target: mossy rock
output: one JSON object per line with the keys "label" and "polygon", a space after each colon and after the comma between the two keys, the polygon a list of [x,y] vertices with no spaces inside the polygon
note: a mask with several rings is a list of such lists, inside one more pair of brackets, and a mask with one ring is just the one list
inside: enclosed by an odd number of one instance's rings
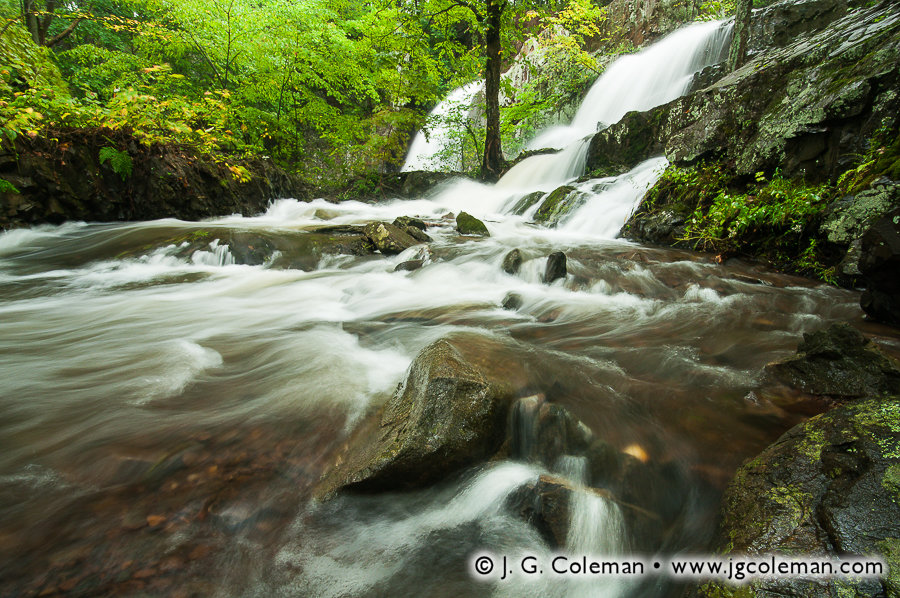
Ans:
{"label": "mossy rock", "polygon": [[483,222],[477,218],[466,212],[460,212],[456,218],[457,230],[461,235],[490,236],[490,234],[487,228]]}
{"label": "mossy rock", "polygon": [[574,187],[567,185],[559,187],[549,194],[538,209],[534,216],[534,221],[546,226],[555,227],[563,220],[586,201],[586,196]]}
{"label": "mossy rock", "polygon": [[[758,456],[739,470],[724,496],[721,520],[714,549],[725,557],[731,554],[761,555],[771,553],[799,556],[814,555],[834,558],[842,554],[882,556],[889,563],[897,563],[897,540],[900,536],[900,496],[897,485],[900,468],[900,397],[870,399],[836,408],[791,429]],[[757,579],[742,587],[750,590],[749,596],[787,595],[804,596],[836,595],[856,596],[895,595],[899,570],[894,566],[886,579],[822,579],[814,581],[795,578],[775,580]],[[714,580],[697,588],[697,595],[708,597],[738,595],[733,587]]]}

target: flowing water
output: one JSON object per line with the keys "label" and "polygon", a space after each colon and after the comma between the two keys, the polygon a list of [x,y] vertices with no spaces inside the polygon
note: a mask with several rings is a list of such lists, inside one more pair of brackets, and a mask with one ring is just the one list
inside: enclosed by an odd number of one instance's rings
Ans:
{"label": "flowing water", "polygon": [[454,131],[457,130],[466,117],[475,96],[483,87],[483,82],[472,82],[453,91],[433,109],[428,118],[431,125],[428,131],[419,131],[411,143],[402,171],[430,170],[459,171],[462,165],[460,157],[447,155],[444,149],[452,137]]}
{"label": "flowing water", "polygon": [[[280,200],[256,218],[235,216],[203,222],[77,223],[9,231],[0,240],[0,595],[171,596],[522,596],[665,596],[678,590],[663,580],[476,579],[470,571],[475,555],[552,557],[546,537],[508,507],[511,494],[547,475],[567,481],[575,493],[564,551],[579,554],[702,552],[713,531],[718,498],[737,465],[822,405],[761,379],[763,364],[792,353],[803,334],[838,320],[853,322],[897,352],[898,337],[863,321],[857,294],[736,262],[723,266],[704,254],[650,248],[614,239],[617,229],[666,162],[658,158],[620,177],[579,183],[584,205],[555,229],[533,226],[528,216],[509,213],[522,194],[518,187],[458,181],[416,200],[379,203]],[[421,491],[312,500],[309,495],[335,450],[355,424],[390,397],[415,355],[430,342],[451,334],[471,350],[523,368],[519,392],[564,407],[613,448],[634,456],[654,475],[635,479],[632,492],[654,497],[654,532],[624,526],[625,502],[586,486],[585,461],[567,454],[549,466],[528,457],[487,462]],[[434,241],[394,256],[332,254],[335,237],[320,227],[390,220],[402,214],[425,218]],[[466,210],[486,220],[490,238],[460,238],[448,213]],[[541,281],[548,254],[559,249],[567,253],[569,275],[548,286]],[[503,273],[500,262],[515,247],[525,259],[517,275]],[[425,260],[419,271],[393,271],[399,263],[416,258]],[[522,297],[519,309],[500,307],[510,291]],[[530,452],[528,438],[520,438],[522,456]]]}

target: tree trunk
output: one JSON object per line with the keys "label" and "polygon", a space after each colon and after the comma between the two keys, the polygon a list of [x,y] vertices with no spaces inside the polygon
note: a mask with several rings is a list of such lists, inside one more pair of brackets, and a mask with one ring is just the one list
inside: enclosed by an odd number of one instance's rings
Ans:
{"label": "tree trunk", "polygon": [[486,0],[486,23],[485,42],[487,63],[485,82],[486,120],[487,124],[481,176],[483,180],[492,182],[498,179],[502,170],[504,161],[501,146],[500,127],[499,96],[501,57],[501,17],[505,0]]}
{"label": "tree trunk", "polygon": [[752,0],[737,0],[735,10],[735,20],[732,41],[729,53],[728,67],[731,72],[741,67],[746,61],[747,49],[750,32],[750,21],[752,6]]}

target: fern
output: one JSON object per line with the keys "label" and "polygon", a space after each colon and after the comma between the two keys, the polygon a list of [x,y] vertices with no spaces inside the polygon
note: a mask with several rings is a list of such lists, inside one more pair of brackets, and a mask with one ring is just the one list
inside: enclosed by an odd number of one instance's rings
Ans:
{"label": "fern", "polygon": [[119,174],[123,181],[132,174],[133,162],[127,151],[119,151],[112,147],[107,146],[100,149],[99,154],[100,163],[103,164],[108,161],[110,166],[115,173]]}

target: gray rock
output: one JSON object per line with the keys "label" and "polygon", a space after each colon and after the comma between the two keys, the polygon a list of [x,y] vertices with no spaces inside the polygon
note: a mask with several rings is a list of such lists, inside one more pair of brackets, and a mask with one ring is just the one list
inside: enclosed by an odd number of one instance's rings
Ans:
{"label": "gray rock", "polygon": [[507,253],[502,262],[501,267],[503,271],[509,274],[514,275],[519,272],[522,262],[522,256],[519,249],[514,249]]}
{"label": "gray rock", "polygon": [[386,255],[396,255],[420,242],[399,228],[392,224],[384,222],[374,222],[366,225],[363,230],[365,234],[375,246],[379,250]]}
{"label": "gray rock", "polygon": [[379,412],[365,421],[352,435],[334,458],[333,465],[326,471],[315,492],[320,497],[332,496],[337,490],[377,491],[418,487],[435,482],[460,469],[481,462],[497,452],[504,439],[507,418],[513,395],[509,380],[492,370],[491,361],[468,361],[460,350],[462,346],[455,339],[442,339],[423,349],[410,367],[406,381]]}
{"label": "gray rock", "polygon": [[543,278],[543,282],[546,284],[550,284],[560,278],[565,278],[567,274],[566,256],[563,252],[557,251],[549,255],[546,266]]}
{"label": "gray rock", "polygon": [[505,297],[502,303],[502,308],[508,310],[513,311],[519,309],[523,304],[523,299],[520,294],[516,293],[508,293]]}
{"label": "gray rock", "polygon": [[840,322],[817,332],[804,335],[804,341],[798,346],[797,355],[767,365],[764,371],[777,380],[806,393],[848,399],[869,396],[900,394],[900,364],[885,354],[873,343],[869,341],[858,331],[847,323]]}
{"label": "gray rock", "polygon": [[542,191],[536,191],[526,195],[517,201],[511,211],[515,215],[521,216],[530,208],[542,198],[546,194]]}
{"label": "gray rock", "polygon": [[394,269],[395,272],[400,271],[414,271],[420,269],[424,264],[424,259],[415,259],[403,262],[397,265]]}
{"label": "gray rock", "polygon": [[866,289],[861,298],[861,308],[873,319],[900,327],[900,209],[895,209],[875,223],[863,237],[861,247],[859,262],[859,269],[865,281]]}
{"label": "gray rock", "polygon": [[850,578],[837,578],[812,581],[796,578],[754,580],[739,588],[715,580],[696,588],[696,594],[703,597],[740,596],[895,596],[900,578],[900,446],[900,400],[894,399],[871,399],[838,407],[793,428],[737,472],[724,497],[719,528],[713,550],[722,556],[779,553],[791,555],[837,556],[847,554],[882,556],[890,566],[884,579],[857,580]]}

